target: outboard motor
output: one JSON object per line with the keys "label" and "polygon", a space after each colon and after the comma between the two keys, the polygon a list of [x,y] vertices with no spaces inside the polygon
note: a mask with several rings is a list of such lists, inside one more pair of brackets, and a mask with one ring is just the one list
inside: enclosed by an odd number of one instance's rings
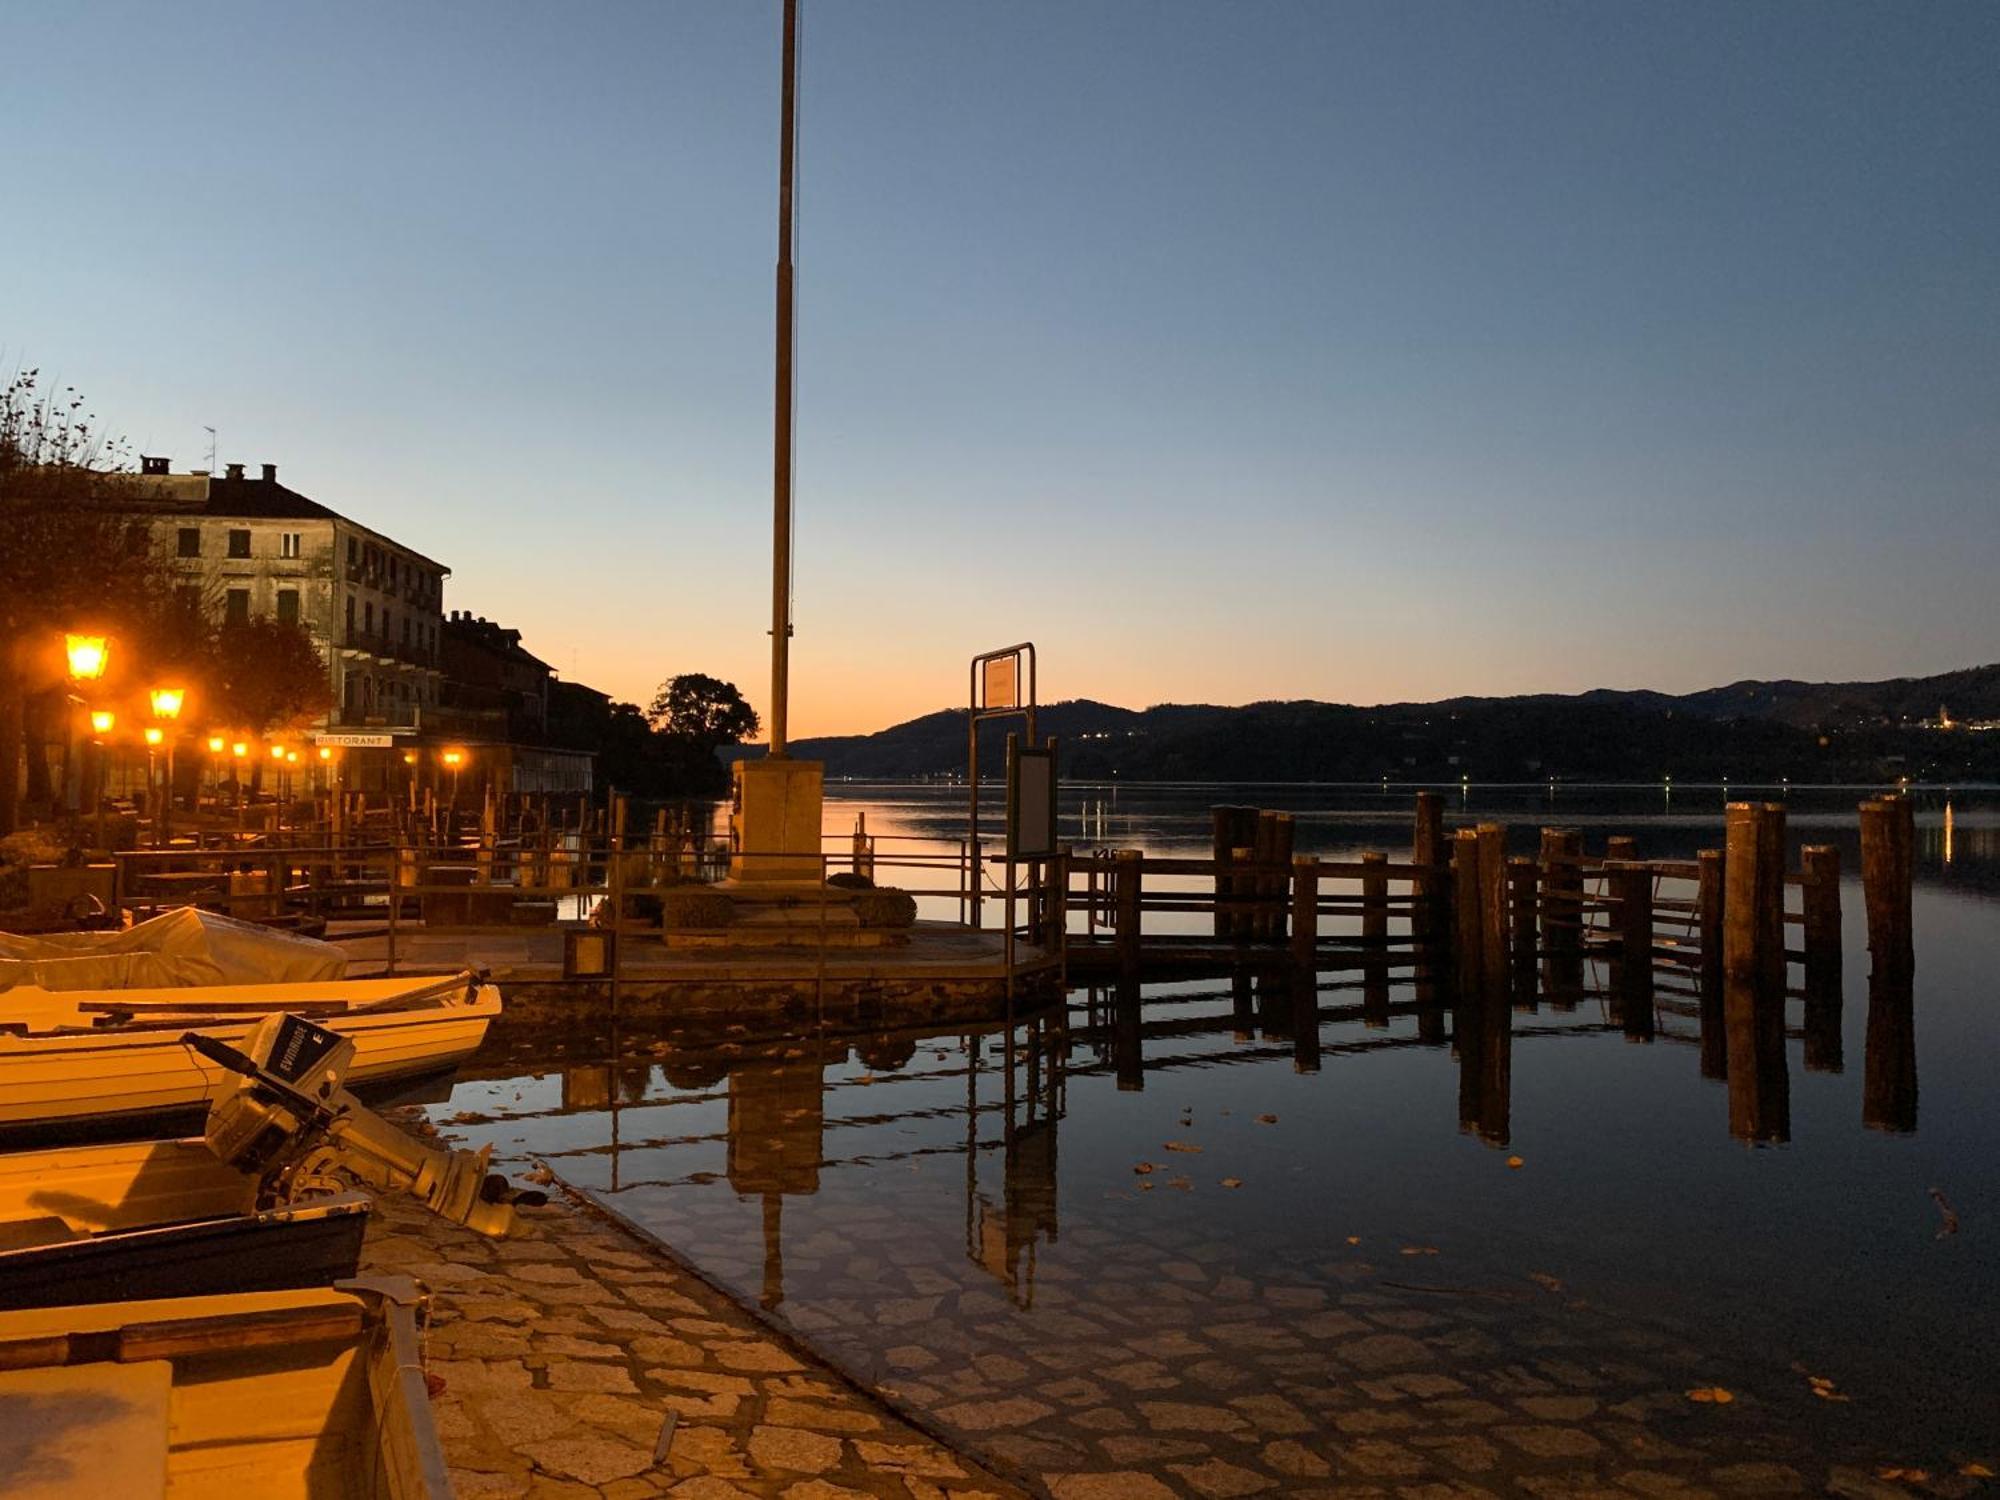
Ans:
{"label": "outboard motor", "polygon": [[343,1085],[356,1050],[353,1040],[292,1014],[274,1014],[263,1019],[247,1037],[244,1051],[199,1032],[186,1032],[182,1041],[237,1077],[212,1100],[205,1132],[206,1143],[218,1159],[260,1179],[259,1207],[269,1207],[348,1187],[342,1175],[378,1188],[411,1194],[438,1215],[493,1237],[504,1236],[513,1226],[512,1190],[502,1176],[489,1174],[490,1145],[477,1152],[431,1146],[417,1140],[360,1103]]}

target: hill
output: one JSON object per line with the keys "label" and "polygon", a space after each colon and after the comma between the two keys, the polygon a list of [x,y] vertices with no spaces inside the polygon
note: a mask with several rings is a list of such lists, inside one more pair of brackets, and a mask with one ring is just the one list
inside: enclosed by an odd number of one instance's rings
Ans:
{"label": "hill", "polygon": [[[1943,732],[1924,723],[1946,708],[1954,720],[2000,720],[2000,664],[1932,676],[1872,682],[1745,681],[1682,695],[1604,688],[1577,694],[1458,699],[1361,707],[1306,700],[1226,706],[1170,704],[1139,710],[1083,699],[1044,705],[1038,727],[1063,741],[1064,776],[1071,779],[1412,781],[1581,780],[1777,780],[1985,779],[2000,776],[2000,733]],[[795,741],[794,754],[825,761],[829,777],[894,779],[963,774],[967,752],[965,711],[944,710],[868,735]],[[1005,735],[1019,721],[996,721],[982,728],[982,770],[1003,765]]]}

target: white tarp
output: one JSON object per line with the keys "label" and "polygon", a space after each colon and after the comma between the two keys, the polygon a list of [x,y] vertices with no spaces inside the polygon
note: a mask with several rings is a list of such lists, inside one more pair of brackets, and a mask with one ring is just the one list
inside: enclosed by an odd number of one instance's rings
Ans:
{"label": "white tarp", "polygon": [[340,947],[194,908],[180,908],[117,932],[87,932],[24,936],[0,933],[0,993],[23,984],[49,991],[103,990],[342,980],[347,957]]}

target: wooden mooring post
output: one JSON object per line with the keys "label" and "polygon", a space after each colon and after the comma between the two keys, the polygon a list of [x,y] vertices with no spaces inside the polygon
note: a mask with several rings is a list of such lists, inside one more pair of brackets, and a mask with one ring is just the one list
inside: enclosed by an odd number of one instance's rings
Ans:
{"label": "wooden mooring post", "polygon": [[1317,944],[1320,861],[1314,856],[1296,856],[1292,862],[1290,949],[1296,982],[1309,993],[1317,989]]}
{"label": "wooden mooring post", "polygon": [[1862,873],[1872,973],[1905,974],[1913,971],[1912,903],[1914,862],[1914,807],[1907,797],[1891,796],[1860,804]]}
{"label": "wooden mooring post", "polygon": [[1214,934],[1219,938],[1232,938],[1247,935],[1250,927],[1246,916],[1227,906],[1239,896],[1239,879],[1229,872],[1229,867],[1238,860],[1238,852],[1251,846],[1255,837],[1257,809],[1238,806],[1217,806],[1212,808],[1213,856],[1217,871],[1214,882],[1214,894],[1217,904],[1214,920]]}
{"label": "wooden mooring post", "polygon": [[1782,804],[1732,803],[1726,813],[1724,929],[1724,1003],[1731,1130],[1748,1141],[1783,1141],[1789,1138],[1789,1081],[1785,1053],[1784,999],[1783,866],[1785,814]]}
{"label": "wooden mooring post", "polygon": [[1540,912],[1540,941],[1552,1003],[1560,1010],[1575,1009],[1583,987],[1583,883],[1580,862],[1583,852],[1582,835],[1574,829],[1543,828],[1540,847],[1542,889]]}
{"label": "wooden mooring post", "polygon": [[1457,1009],[1462,1016],[1483,990],[1483,944],[1480,891],[1480,837],[1475,829],[1459,829],[1452,840],[1450,909],[1455,933],[1452,947]]}
{"label": "wooden mooring post", "polygon": [[1804,1061],[1807,1071],[1839,1073],[1844,1064],[1841,1028],[1842,998],[1842,951],[1838,848],[1830,845],[1810,845],[1801,850],[1804,979]]}
{"label": "wooden mooring post", "polygon": [[1497,823],[1479,823],[1477,827],[1481,957],[1480,962],[1482,985],[1487,995],[1504,998],[1508,981],[1508,921],[1506,875],[1505,828]]}
{"label": "wooden mooring post", "polygon": [[1136,979],[1141,962],[1142,880],[1143,850],[1118,850],[1115,856],[1114,930],[1120,975]]}
{"label": "wooden mooring post", "polygon": [[1724,1078],[1727,1072],[1727,1038],[1724,1005],[1724,852],[1711,849],[1697,852],[1697,920],[1700,961],[1699,1012],[1700,1071],[1703,1077]]}
{"label": "wooden mooring post", "polygon": [[1604,866],[1613,926],[1616,937],[1613,983],[1619,1017],[1628,1039],[1649,1040],[1654,1034],[1653,907],[1652,871],[1641,861],[1607,859]]}
{"label": "wooden mooring post", "polygon": [[1444,831],[1442,794],[1432,791],[1420,791],[1416,795],[1411,862],[1421,873],[1413,885],[1411,934],[1423,960],[1435,969],[1438,949],[1448,938],[1449,872],[1450,851]]}
{"label": "wooden mooring post", "polygon": [[1360,938],[1363,949],[1363,1024],[1372,1029],[1384,1029],[1389,1025],[1388,944],[1388,882],[1386,873],[1387,855],[1379,851],[1365,851],[1360,857],[1361,926]]}

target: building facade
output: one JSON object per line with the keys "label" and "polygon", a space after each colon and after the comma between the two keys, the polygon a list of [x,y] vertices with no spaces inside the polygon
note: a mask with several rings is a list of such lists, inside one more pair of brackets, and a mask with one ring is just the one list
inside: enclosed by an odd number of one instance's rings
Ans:
{"label": "building facade", "polygon": [[150,547],[172,560],[194,605],[222,621],[271,618],[304,626],[327,663],[335,705],[328,720],[335,727],[416,733],[442,697],[443,587],[449,568],[281,484],[271,463],[253,480],[235,463],[219,477],[200,471],[173,475],[165,458],[143,458],[131,545]]}

